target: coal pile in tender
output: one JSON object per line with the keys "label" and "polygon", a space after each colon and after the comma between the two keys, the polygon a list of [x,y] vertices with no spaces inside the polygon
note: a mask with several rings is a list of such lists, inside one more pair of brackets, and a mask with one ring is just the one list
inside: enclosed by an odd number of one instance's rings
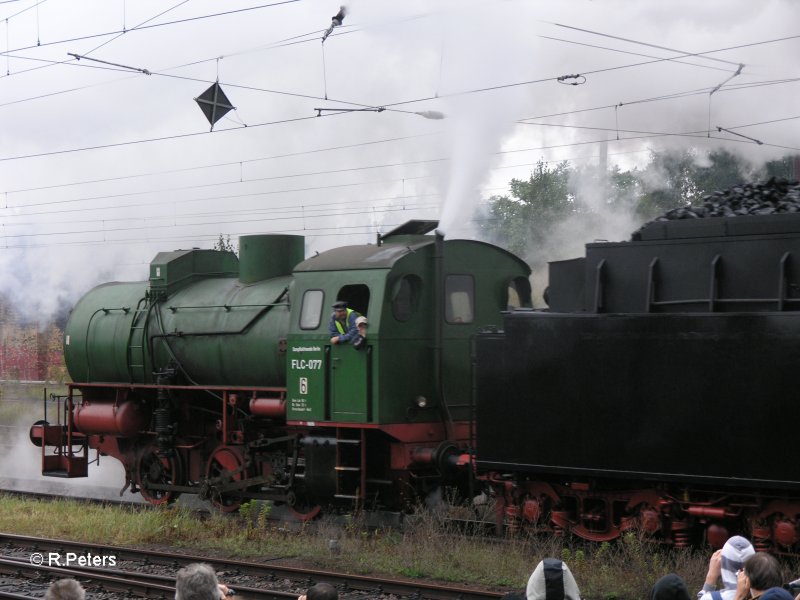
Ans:
{"label": "coal pile in tender", "polygon": [[723,191],[717,191],[703,198],[701,206],[689,206],[672,209],[654,221],[716,217],[730,217],[800,212],[800,182],[774,177],[765,182],[741,184]]}

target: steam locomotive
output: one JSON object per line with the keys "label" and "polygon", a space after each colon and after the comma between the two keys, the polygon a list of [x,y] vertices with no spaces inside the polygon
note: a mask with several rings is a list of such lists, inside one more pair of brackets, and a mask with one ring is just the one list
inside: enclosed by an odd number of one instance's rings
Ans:
{"label": "steam locomotive", "polygon": [[585,258],[550,263],[549,311],[520,310],[506,313],[502,331],[477,336],[477,469],[496,491],[498,526],[571,533],[596,541],[611,540],[632,529],[677,547],[706,543],[718,549],[733,532],[749,536],[758,550],[794,554],[800,552],[800,404],[795,376],[800,357],[800,213],[659,221],[643,227],[630,242],[587,244]]}
{"label": "steam locomotive", "polygon": [[[486,243],[428,235],[437,222],[412,220],[367,245],[336,248],[304,260],[304,238],[286,235],[243,236],[238,258],[232,253],[198,249],[159,253],[151,263],[148,282],[104,284],[90,291],[75,305],[65,329],[64,357],[71,380],[67,393],[31,431],[31,441],[42,447],[43,475],[63,477],[86,477],[91,451],[116,458],[125,467],[126,486],[154,504],[171,502],[183,493],[198,494],[224,511],[235,511],[246,499],[266,499],[289,506],[299,519],[312,519],[323,507],[405,509],[445,483],[469,491],[474,482],[472,470],[471,340],[480,328],[500,322],[501,312],[511,306],[530,306],[529,266],[512,254]],[[365,347],[330,343],[329,324],[332,303],[342,300],[370,321]]]}
{"label": "steam locomotive", "polygon": [[[181,493],[199,494],[227,512],[253,497],[288,505],[301,520],[315,517],[324,507],[405,509],[445,485],[470,498],[488,490],[495,499],[497,529],[569,532],[590,540],[611,540],[634,529],[673,547],[706,542],[718,548],[733,532],[749,535],[759,550],[800,553],[800,463],[796,443],[800,413],[794,376],[800,355],[800,213],[655,222],[641,229],[630,242],[587,244],[585,257],[551,263],[547,310],[532,310],[528,265],[504,250],[484,243],[431,236],[436,222],[412,221],[366,245],[338,248],[303,260],[303,239],[295,236],[244,236],[239,255],[205,250],[162,252],[151,262],[149,282],[105,284],[91,291],[75,306],[65,332],[65,356],[72,382],[54,417],[34,425],[30,436],[42,449],[44,475],[86,476],[90,449],[123,463],[128,486],[153,503],[171,502]],[[369,318],[366,350],[329,343],[329,306],[339,299]]]}

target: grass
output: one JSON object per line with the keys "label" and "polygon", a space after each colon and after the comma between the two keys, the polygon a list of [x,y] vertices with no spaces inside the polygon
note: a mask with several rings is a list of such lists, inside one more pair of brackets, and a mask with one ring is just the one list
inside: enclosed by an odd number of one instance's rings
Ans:
{"label": "grass", "polygon": [[[637,600],[646,598],[655,580],[673,571],[685,578],[692,593],[703,585],[709,552],[666,551],[631,533],[612,543],[585,545],[559,537],[538,537],[511,539],[490,539],[468,534],[442,523],[435,514],[423,513],[402,530],[369,530],[355,517],[344,528],[323,521],[291,532],[268,520],[269,510],[254,504],[246,505],[238,518],[218,515],[202,520],[188,510],[172,507],[147,509],[89,504],[70,499],[33,500],[0,494],[0,531],[114,545],[182,548],[191,552],[250,559],[283,558],[318,568],[361,574],[378,574],[472,584],[504,591],[523,590],[534,567],[543,557],[560,557],[570,566],[584,597],[593,600]],[[799,565],[793,564],[787,571],[787,581]],[[331,540],[336,540],[336,548],[331,550]]]}

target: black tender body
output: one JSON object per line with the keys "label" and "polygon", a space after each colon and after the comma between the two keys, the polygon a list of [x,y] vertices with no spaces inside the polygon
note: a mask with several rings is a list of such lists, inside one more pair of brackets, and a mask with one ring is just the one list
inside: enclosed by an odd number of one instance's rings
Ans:
{"label": "black tender body", "polygon": [[506,334],[482,338],[478,345],[478,364],[489,366],[480,370],[478,414],[478,466],[484,469],[637,479],[684,481],[736,485],[800,488],[800,452],[797,445],[799,406],[797,395],[797,373],[800,362],[800,314],[632,315],[581,315],[516,312],[505,318]]}
{"label": "black tender body", "polygon": [[[527,519],[537,526],[574,527],[591,539],[610,539],[636,524],[676,545],[686,544],[686,529],[721,538],[733,529],[760,538],[758,548],[797,552],[800,520],[800,401],[797,384],[800,360],[800,214],[656,222],[638,231],[633,242],[587,244],[585,258],[551,263],[548,311],[515,311],[505,315],[503,332],[482,334],[476,342],[477,467],[495,481],[514,481],[513,492],[502,491],[507,527]],[[638,504],[646,489],[650,500]]]}

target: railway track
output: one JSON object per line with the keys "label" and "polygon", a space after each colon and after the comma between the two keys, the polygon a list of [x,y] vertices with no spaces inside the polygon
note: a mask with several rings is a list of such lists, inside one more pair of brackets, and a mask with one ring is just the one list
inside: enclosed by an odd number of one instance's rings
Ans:
{"label": "railway track", "polygon": [[[234,588],[241,597],[259,600],[295,598],[316,582],[326,582],[338,587],[342,599],[394,597],[418,600],[491,600],[499,598],[502,594],[468,587],[404,581],[377,577],[344,574],[268,563],[287,557],[275,557],[259,563],[147,550],[38,538],[0,533],[0,573],[6,577],[32,577],[34,582],[73,576],[91,588],[120,593],[132,593],[138,597],[159,598],[174,598],[174,575],[181,567],[194,562],[205,562],[215,569],[223,582]],[[73,557],[114,557],[114,565],[88,567],[77,564],[78,558],[73,559],[74,568],[65,566],[66,558]],[[0,598],[41,597],[43,590],[41,586],[31,593],[7,588],[0,578]],[[60,557],[60,564],[54,565],[49,559],[54,556]],[[41,559],[42,565],[30,564]]]}

